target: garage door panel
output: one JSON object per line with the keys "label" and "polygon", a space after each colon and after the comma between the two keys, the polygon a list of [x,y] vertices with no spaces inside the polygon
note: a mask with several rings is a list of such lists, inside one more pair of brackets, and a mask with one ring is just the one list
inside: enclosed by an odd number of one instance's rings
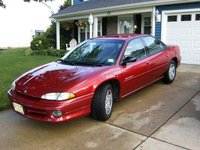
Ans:
{"label": "garage door panel", "polygon": [[190,49],[192,45],[190,41],[184,40],[183,41],[179,41],[178,44],[178,46],[179,44],[181,48],[187,50],[185,51],[189,51],[186,49]]}
{"label": "garage door panel", "polygon": [[169,26],[167,33],[171,35],[178,34],[178,29],[173,27],[174,28],[170,27]]}
{"label": "garage door panel", "polygon": [[187,63],[191,61],[191,55],[188,53],[189,54],[185,53],[187,54],[183,53],[181,55],[182,58],[185,58],[183,59],[182,60],[182,63]]}
{"label": "garage door panel", "polygon": [[196,40],[197,41],[193,41],[193,48],[199,50],[200,52],[200,41]]}
{"label": "garage door panel", "polygon": [[190,27],[180,27],[179,31],[180,30],[180,32],[179,32],[180,36],[186,36],[187,39],[188,35],[193,35],[192,28]]}
{"label": "garage door panel", "polygon": [[[182,63],[193,64],[199,64],[200,66],[200,21],[197,21],[195,17],[197,13],[200,13],[200,12],[192,12],[188,13],[182,13],[170,14],[166,15],[166,17],[174,15],[177,16],[177,20],[170,22],[172,21],[167,21],[166,24],[166,32],[165,36],[166,44],[172,45],[173,44],[179,45],[181,50],[182,62]],[[187,19],[182,19],[182,15],[183,17],[185,15],[191,15],[191,19],[189,19],[191,21],[186,21]]]}
{"label": "garage door panel", "polygon": [[193,57],[191,59],[193,64],[200,64],[200,54],[198,53],[195,54],[191,56]]}
{"label": "garage door panel", "polygon": [[196,36],[199,36],[200,32],[200,25],[198,26],[194,26],[193,28],[194,34],[199,34]]}

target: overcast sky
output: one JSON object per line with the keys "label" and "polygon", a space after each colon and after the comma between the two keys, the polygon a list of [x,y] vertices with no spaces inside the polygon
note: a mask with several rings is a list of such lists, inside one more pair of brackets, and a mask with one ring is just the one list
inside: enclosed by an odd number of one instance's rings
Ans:
{"label": "overcast sky", "polygon": [[[3,0],[6,5],[6,9],[4,9],[0,7],[0,47],[22,47],[29,46],[32,39],[32,35],[34,34],[35,30],[46,30],[48,26],[49,26],[51,22],[49,18],[51,14],[50,10],[44,4],[35,2],[23,2],[23,0]],[[65,0],[56,0],[52,2],[47,2],[47,4],[55,11],[53,12],[57,12],[59,6],[63,4]]]}

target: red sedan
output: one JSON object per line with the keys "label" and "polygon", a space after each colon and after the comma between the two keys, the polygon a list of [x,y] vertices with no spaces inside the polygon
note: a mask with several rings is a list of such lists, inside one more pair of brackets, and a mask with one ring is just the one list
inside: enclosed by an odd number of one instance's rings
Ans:
{"label": "red sedan", "polygon": [[73,50],[67,53],[64,57],[57,61],[36,68],[24,74],[13,82],[11,88],[8,92],[8,96],[11,101],[14,111],[28,118],[42,121],[55,122],[59,122],[66,121],[91,114],[95,119],[105,121],[111,117],[114,102],[122,99],[128,95],[161,79],[166,83],[172,83],[176,76],[176,69],[179,65],[181,60],[179,47],[175,46],[167,46],[159,40],[149,35],[116,35],[110,36],[100,37],[88,40],[80,44]]}

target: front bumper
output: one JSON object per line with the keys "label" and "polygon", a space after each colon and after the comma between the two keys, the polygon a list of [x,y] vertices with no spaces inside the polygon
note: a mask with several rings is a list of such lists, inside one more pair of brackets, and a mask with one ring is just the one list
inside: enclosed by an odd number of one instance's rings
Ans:
{"label": "front bumper", "polygon": [[[60,122],[67,121],[90,114],[91,110],[91,104],[93,96],[94,93],[89,94],[79,97],[70,100],[60,101],[51,101],[45,100],[38,98],[30,97],[11,90],[8,91],[8,96],[11,102],[13,108],[13,102],[14,102],[21,105],[23,109],[24,114],[17,112],[18,113],[28,118],[35,120],[50,122]],[[62,112],[62,116],[60,117],[56,117],[52,115],[52,112],[56,110],[58,110]]]}

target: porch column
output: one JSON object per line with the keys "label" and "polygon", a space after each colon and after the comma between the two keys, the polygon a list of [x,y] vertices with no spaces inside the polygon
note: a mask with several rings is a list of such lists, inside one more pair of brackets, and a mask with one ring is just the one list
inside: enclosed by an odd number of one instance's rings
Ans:
{"label": "porch column", "polygon": [[94,25],[93,30],[93,37],[97,37],[98,35],[98,18],[96,16],[94,19],[94,23],[93,27]]}
{"label": "porch column", "polygon": [[156,9],[157,8],[153,7],[152,13],[151,17],[152,15],[152,35],[155,36],[155,26],[156,18],[155,20],[156,16]]}
{"label": "porch column", "polygon": [[93,27],[94,19],[91,13],[88,19],[88,20],[90,27],[90,38],[94,37],[93,36]]}
{"label": "porch column", "polygon": [[60,51],[60,22],[56,22],[56,49],[59,49]]}

